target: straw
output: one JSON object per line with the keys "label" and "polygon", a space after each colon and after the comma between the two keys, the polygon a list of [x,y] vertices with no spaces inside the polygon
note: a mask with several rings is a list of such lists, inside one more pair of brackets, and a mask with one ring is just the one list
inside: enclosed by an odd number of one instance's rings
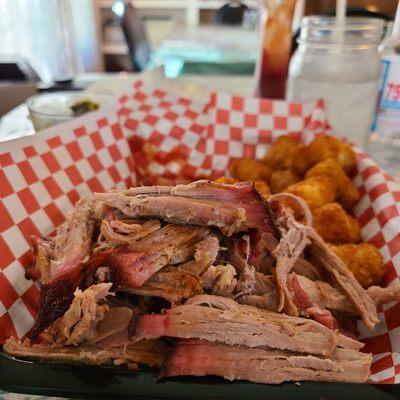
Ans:
{"label": "straw", "polygon": [[392,31],[392,35],[393,37],[397,37],[400,36],[400,0],[397,7],[397,9],[396,14]]}
{"label": "straw", "polygon": [[276,3],[275,0],[264,0],[264,6],[268,11],[268,12],[272,14],[274,11],[276,7]]}
{"label": "straw", "polygon": [[337,0],[336,3],[336,27],[338,28],[335,33],[334,31],[334,35],[336,39],[339,43],[343,43],[344,39],[344,28],[346,16],[347,0]]}
{"label": "straw", "polygon": [[345,21],[346,15],[347,4],[347,0],[337,0],[336,5],[336,19],[337,25],[343,25]]}
{"label": "straw", "polygon": [[299,29],[301,25],[301,21],[304,15],[305,11],[305,0],[297,0],[295,6],[294,14],[293,16],[292,29],[293,33]]}

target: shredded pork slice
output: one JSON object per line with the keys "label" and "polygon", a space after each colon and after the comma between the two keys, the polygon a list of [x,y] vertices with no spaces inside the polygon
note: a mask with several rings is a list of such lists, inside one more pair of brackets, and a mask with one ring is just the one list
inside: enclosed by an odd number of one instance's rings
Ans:
{"label": "shredded pork slice", "polygon": [[103,284],[94,285],[83,291],[78,288],[74,294],[74,299],[69,308],[62,317],[55,321],[43,334],[44,338],[53,345],[77,345],[93,337],[98,323],[103,320],[106,314],[110,309],[107,304],[98,305],[99,301],[103,299],[107,296],[112,285],[111,283],[101,283]]}
{"label": "shredded pork slice", "polygon": [[400,301],[400,285],[395,285],[397,286],[392,286],[384,288],[377,286],[372,286],[367,289],[368,294],[370,295],[374,302],[377,307],[379,307],[385,304],[389,303],[393,301]]}
{"label": "shredded pork slice", "polygon": [[[255,270],[254,266],[247,266],[241,273],[235,292],[236,291],[237,295],[251,294],[260,295],[270,295],[276,297],[279,302],[279,294],[277,290],[274,277],[271,275],[266,275]],[[273,310],[277,311],[278,307]]]}
{"label": "shredded pork slice", "polygon": [[95,270],[101,267],[109,267],[111,279],[118,289],[124,290],[141,286],[152,276],[164,267],[170,264],[175,264],[185,261],[192,256],[195,250],[195,244],[204,238],[208,230],[204,228],[179,226],[180,225],[168,225],[133,243],[127,244],[96,253],[89,261],[88,266],[89,270]]}
{"label": "shredded pork slice", "polygon": [[227,257],[229,262],[235,267],[237,271],[242,272],[248,265],[250,254],[250,238],[248,234],[242,236],[236,235],[229,238],[225,238],[224,242],[227,248]]}
{"label": "shredded pork slice", "polygon": [[302,257],[299,257],[295,264],[292,271],[299,275],[303,276],[311,280],[321,280],[322,278],[321,274],[315,266],[301,256]]}
{"label": "shredded pork slice", "polygon": [[42,283],[47,283],[55,273],[59,266],[53,259],[54,251],[54,242],[50,239],[37,238],[33,238],[34,262],[27,268],[26,273],[26,278],[35,280],[40,279]]}
{"label": "shredded pork slice", "polygon": [[256,271],[254,267],[248,265],[241,274],[235,289],[237,301],[241,304],[244,304],[256,307],[270,311],[277,312],[279,304],[279,293],[275,284],[274,276],[264,274]]}
{"label": "shredded pork slice", "polygon": [[218,255],[220,248],[219,244],[219,240],[214,236],[209,236],[204,239],[195,245],[195,249],[194,260],[181,265],[180,268],[186,271],[195,275],[200,275],[204,273],[215,261]]}
{"label": "shredded pork slice", "polygon": [[206,181],[198,181],[187,185],[177,185],[171,191],[172,195],[196,199],[209,199],[228,204],[241,208],[242,206],[246,211],[246,224],[248,228],[255,228],[265,232],[270,232],[280,239],[280,233],[273,214],[267,202],[261,194],[256,190],[254,184],[243,182],[233,185],[219,183]]}
{"label": "shredded pork slice", "polygon": [[81,199],[69,215],[66,221],[59,230],[55,239],[54,255],[57,266],[53,274],[47,282],[42,285],[40,293],[39,308],[39,312],[36,318],[35,323],[29,334],[32,339],[36,338],[40,332],[65,313],[73,300],[75,290],[78,286],[83,277],[83,272],[85,264],[88,260],[91,254],[92,239],[95,220],[94,217],[94,202],[89,200]]}
{"label": "shredded pork slice", "polygon": [[[228,253],[228,258],[238,271],[243,271],[246,265],[252,265],[257,271],[267,275],[275,273],[276,262],[272,254],[279,244],[279,240],[270,232],[261,232],[257,230],[251,230],[249,235],[240,236],[236,235],[227,241]],[[322,278],[316,267],[306,260],[300,255],[294,262],[293,271],[308,278],[313,280]]]}
{"label": "shredded pork slice", "polygon": [[236,232],[245,231],[251,228],[257,228],[266,231],[270,231],[279,237],[279,232],[275,224],[271,210],[253,185],[245,183],[234,185],[227,185],[206,181],[199,181],[186,185],[179,185],[175,187],[137,188],[122,192],[100,193],[95,194],[96,199],[102,201],[107,205],[118,209],[129,217],[159,218],[167,221],[187,224],[218,227],[225,235],[229,236]]}
{"label": "shredded pork slice", "polygon": [[242,295],[237,298],[238,303],[247,305],[251,306],[270,311],[276,312],[278,306],[279,300],[279,296],[257,295],[251,294],[253,295]]}
{"label": "shredded pork slice", "polygon": [[221,229],[225,234],[231,234],[234,232],[246,230],[246,212],[244,208],[238,208],[227,205],[221,205],[221,203],[216,201],[187,199],[182,197],[168,196],[139,196],[131,197],[118,193],[100,193],[95,195],[97,199],[104,202],[109,206],[117,208],[127,215],[134,217],[159,218],[169,222],[205,226],[214,226]]}
{"label": "shredded pork slice", "polygon": [[201,227],[185,226],[169,224],[155,232],[131,244],[129,248],[134,251],[158,251],[170,246],[176,246],[186,244],[194,244],[204,239],[209,233],[209,229]]}
{"label": "shredded pork slice", "polygon": [[145,282],[154,274],[168,264],[170,259],[168,253],[150,253],[130,251],[122,246],[97,253],[91,259],[89,263],[89,268],[94,271],[98,268],[103,267],[108,267],[110,271],[110,275],[111,281],[115,284],[118,289],[133,287],[139,287]]}
{"label": "shredded pork slice", "polygon": [[[213,264],[218,255],[219,249],[219,240],[214,236],[208,236],[194,245],[194,260],[186,262],[175,268],[165,268],[155,274],[147,281],[139,287],[135,288],[131,287],[126,289],[132,293],[144,296],[155,296],[163,298],[172,303],[177,303],[202,292],[202,283],[199,276]],[[175,259],[177,255],[175,251],[174,255]]]}
{"label": "shredded pork slice", "polygon": [[[237,293],[237,301],[242,304],[252,305],[259,308],[277,312],[279,301],[279,295],[272,276],[259,273],[249,266],[241,275],[235,290]],[[348,299],[346,295],[338,289],[327,282],[316,280],[312,280],[299,274],[295,274],[299,285],[307,297],[305,309],[309,307],[309,302],[316,305],[321,309],[325,309],[347,314],[351,316],[358,315],[357,311],[352,303]],[[366,290],[374,302],[377,308],[387,303],[400,300],[400,286],[396,286],[385,288],[377,286],[371,286]],[[294,288],[290,288],[292,293]]]}
{"label": "shredded pork slice", "polygon": [[339,257],[333,252],[316,231],[310,229],[308,236],[311,242],[310,248],[312,255],[319,264],[332,276],[354,306],[364,323],[370,330],[379,322],[376,307],[371,297],[365,289],[364,290],[352,273]]}
{"label": "shredded pork slice", "polygon": [[348,301],[346,295],[326,282],[322,281],[313,281],[297,274],[296,278],[303,291],[306,293],[312,303],[316,304],[322,308],[346,313],[352,315],[356,315],[357,312],[352,303]]}
{"label": "shredded pork slice", "polygon": [[155,274],[146,282],[142,286],[135,288],[129,288],[125,290],[138,295],[145,296],[153,296],[160,297],[172,303],[179,303],[186,299],[202,292],[202,283],[198,276],[192,274],[184,270],[180,267],[168,267]]}
{"label": "shredded pork slice", "polygon": [[[127,243],[133,243],[153,233],[161,228],[160,221],[156,220],[147,221],[142,224],[135,224],[131,225],[117,220],[110,221],[106,219],[101,222],[99,242],[108,246],[109,247]],[[123,229],[124,234],[118,232],[118,228]],[[129,227],[130,233],[128,230]]]}
{"label": "shredded pork slice", "polygon": [[[347,296],[338,289],[323,281],[312,281],[299,275],[297,277],[300,283],[300,284],[312,301],[324,308],[333,310],[348,314],[349,315],[357,315],[357,311],[352,303],[348,301]],[[371,297],[376,307],[378,308],[385,304],[395,301],[400,301],[400,286],[394,286],[385,288],[378,286],[372,286],[367,289],[367,292]]]}
{"label": "shredded pork slice", "polygon": [[[257,308],[239,304],[230,299],[218,296],[202,296],[190,298],[185,305],[174,307],[163,314],[145,315],[138,318],[134,337],[138,340],[158,338],[164,336],[180,338],[194,338],[220,342],[232,345],[245,345],[249,347],[262,347],[266,346],[277,349],[284,349],[312,354],[325,355],[332,354],[340,342],[340,337],[337,333],[314,321],[261,310]],[[222,304],[224,308],[210,308],[203,304]],[[358,349],[362,345],[355,341],[352,345]],[[201,300],[201,305],[195,304]]]}
{"label": "shredded pork slice", "polygon": [[202,282],[205,289],[210,293],[214,295],[225,296],[229,297],[232,296],[233,292],[237,285],[236,272],[235,268],[229,264],[224,265],[210,266],[207,270],[201,277]]}
{"label": "shredded pork slice", "polygon": [[247,380],[253,382],[269,384],[277,384],[287,381],[321,381],[344,382],[365,382],[369,376],[372,357],[354,350],[337,349],[329,358],[322,358],[310,355],[306,355],[279,350],[251,348],[218,344],[203,341],[181,340],[173,349],[163,365],[161,376],[168,377],[186,375],[202,376],[209,375],[217,375],[229,380]]}
{"label": "shredded pork slice", "polygon": [[309,244],[308,235],[308,231],[310,228],[297,222],[292,215],[288,213],[285,217],[286,230],[281,239],[278,245],[272,252],[276,260],[275,276],[280,298],[279,302],[278,311],[282,313],[283,309],[288,315],[297,316],[298,314],[298,309],[293,301],[292,296],[288,288],[287,281],[289,274],[304,251],[305,247]]}
{"label": "shredded pork slice", "polygon": [[74,300],[64,316],[55,321],[51,326],[42,333],[42,338],[53,347],[95,343],[123,330],[127,329],[134,314],[131,308],[118,306],[110,308],[109,304],[101,303],[109,293],[112,283],[103,283],[101,284],[93,285],[83,291],[79,289],[75,290]]}
{"label": "shredded pork slice", "polygon": [[111,347],[107,349],[100,348],[95,345],[67,346],[55,348],[45,344],[31,344],[27,341],[23,343],[18,342],[13,338],[9,338],[3,346],[4,351],[13,356],[25,359],[30,359],[51,362],[77,362],[86,364],[97,365],[110,364],[117,365],[126,364],[130,367],[137,369],[137,364],[143,364],[152,367],[160,367],[165,359],[168,349],[165,344],[157,340],[146,341],[146,340],[119,347]]}
{"label": "shredded pork slice", "polygon": [[134,311],[129,307],[112,307],[105,315],[104,317],[97,325],[95,333],[89,341],[92,343],[96,343],[110,336],[118,333],[123,331],[128,328],[134,315]]}
{"label": "shredded pork slice", "polygon": [[288,278],[287,285],[292,295],[293,302],[296,306],[301,311],[301,315],[306,317],[310,317],[331,329],[339,329],[339,323],[329,310],[312,301],[307,292],[302,286],[299,281],[298,277],[296,273],[291,273]]}

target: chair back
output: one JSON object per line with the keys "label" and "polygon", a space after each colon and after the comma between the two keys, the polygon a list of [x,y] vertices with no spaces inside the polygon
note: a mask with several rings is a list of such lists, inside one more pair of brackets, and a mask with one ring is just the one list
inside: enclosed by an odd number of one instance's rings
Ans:
{"label": "chair back", "polygon": [[231,1],[224,5],[219,9],[217,10],[214,21],[216,24],[223,25],[240,25],[242,24],[245,11],[249,9],[247,6],[239,1]]}
{"label": "chair back", "polygon": [[126,41],[131,61],[133,66],[133,70],[139,72],[145,69],[150,60],[151,51],[150,46],[148,41],[144,24],[137,11],[134,7],[131,1],[116,1],[113,6],[112,9],[119,21]]}

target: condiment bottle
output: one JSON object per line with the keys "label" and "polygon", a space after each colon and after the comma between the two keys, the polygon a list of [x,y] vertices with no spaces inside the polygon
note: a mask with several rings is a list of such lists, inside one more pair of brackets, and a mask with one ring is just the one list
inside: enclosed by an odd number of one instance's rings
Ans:
{"label": "condiment bottle", "polygon": [[279,5],[275,6],[273,1],[268,1],[268,6],[264,5],[262,12],[262,22],[260,26],[262,38],[260,59],[257,65],[256,70],[257,81],[256,86],[256,96],[279,99],[284,99],[285,97],[287,75],[290,58],[292,38],[292,32],[291,28],[293,15],[295,6],[295,0],[281,0]]}

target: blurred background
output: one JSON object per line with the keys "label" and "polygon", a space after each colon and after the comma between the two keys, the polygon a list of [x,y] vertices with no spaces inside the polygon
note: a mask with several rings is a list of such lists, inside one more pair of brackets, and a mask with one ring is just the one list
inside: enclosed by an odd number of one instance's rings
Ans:
{"label": "blurred background", "polygon": [[[0,54],[3,60],[22,59],[29,63],[41,81],[47,83],[68,78],[80,72],[97,71],[133,71],[141,69],[144,65],[136,65],[129,52],[127,37],[124,33],[118,13],[122,13],[121,5],[112,0],[24,0],[0,0],[0,27],[2,34],[0,45]],[[244,41],[252,37],[251,33],[244,38],[232,36],[227,32],[221,37],[212,36],[213,31],[204,30],[200,36],[196,28],[230,23],[217,15],[228,2],[221,0],[134,0],[129,2],[134,6],[136,14],[131,16],[131,24],[141,23],[145,32],[135,32],[136,35],[144,35],[149,47],[149,54],[142,56],[146,59],[161,49],[163,54],[171,50],[168,46],[177,47],[179,39],[182,53],[188,50],[185,45],[191,46],[193,51],[206,41],[210,48],[218,46],[235,47],[229,40]],[[239,17],[233,20],[232,24],[240,25],[254,32],[253,38],[257,40],[259,0],[245,0],[240,3]],[[348,0],[348,7],[390,17],[394,16],[397,4],[396,0]],[[334,13],[336,0],[299,0],[296,6],[299,10],[293,28],[298,29],[300,16],[312,14],[325,14]],[[211,56],[204,52],[204,62]],[[202,61],[202,55],[196,54],[198,61]],[[130,40],[139,40],[136,36]],[[193,28],[185,31],[184,27]],[[248,47],[253,44],[247,41]]]}

